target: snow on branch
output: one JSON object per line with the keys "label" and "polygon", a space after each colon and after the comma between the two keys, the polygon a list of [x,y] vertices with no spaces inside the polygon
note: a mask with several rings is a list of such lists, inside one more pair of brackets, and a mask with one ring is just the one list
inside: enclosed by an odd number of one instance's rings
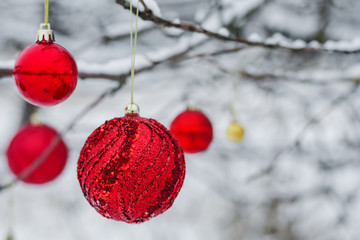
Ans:
{"label": "snow on branch", "polygon": [[[322,85],[341,83],[349,83],[360,84],[360,64],[352,65],[345,69],[337,71],[323,71],[319,70],[314,72],[310,72],[306,74],[295,72],[287,72],[280,69],[269,72],[260,72],[254,69],[239,69],[235,71],[231,71],[220,65],[213,57],[225,54],[230,54],[238,52],[247,48],[241,47],[218,49],[214,51],[198,52],[190,53],[209,39],[199,36],[195,38],[182,37],[177,45],[170,48],[165,48],[142,55],[137,56],[136,68],[135,72],[138,74],[144,72],[154,69],[156,66],[172,62],[180,62],[198,58],[206,59],[212,63],[220,70],[229,74],[241,76],[255,81],[272,80],[282,80],[305,84]],[[78,62],[79,72],[79,78],[84,79],[105,79],[115,81],[119,81],[130,76],[130,60],[127,56],[126,58],[113,60],[106,63],[96,63]],[[12,60],[8,61],[0,61],[0,79],[3,77],[8,77],[12,75],[12,69],[15,61]]]}
{"label": "snow on branch", "polygon": [[[329,40],[324,45],[316,41],[311,41],[309,44],[302,40],[291,40],[286,38],[280,34],[276,34],[272,37],[264,40],[256,35],[252,35],[249,39],[228,36],[228,35],[210,31],[198,25],[186,23],[179,21],[171,21],[158,16],[152,8],[148,7],[144,1],[140,0],[143,6],[139,7],[139,15],[143,20],[150,21],[160,26],[180,29],[184,31],[200,33],[212,38],[220,40],[240,43],[250,47],[261,47],[271,49],[282,49],[297,52],[331,52],[347,54],[360,53],[360,38],[352,41],[335,41]],[[126,0],[116,0],[117,3],[121,5],[126,9],[130,9],[130,3]],[[133,14],[137,11],[136,7],[133,7]]]}

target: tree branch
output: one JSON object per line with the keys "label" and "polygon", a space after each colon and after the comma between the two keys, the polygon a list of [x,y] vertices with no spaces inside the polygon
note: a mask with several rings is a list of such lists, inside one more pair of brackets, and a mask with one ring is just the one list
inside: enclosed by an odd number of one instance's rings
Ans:
{"label": "tree branch", "polygon": [[119,83],[117,87],[112,87],[103,92],[102,94],[75,116],[63,130],[52,139],[48,146],[36,160],[29,166],[17,177],[12,180],[8,183],[0,185],[0,192],[13,186],[31,174],[37,167],[41,165],[56,147],[59,143],[62,135],[64,135],[74,128],[74,127],[79,121],[81,119],[96,106],[101,102],[108,96],[115,93],[123,87],[126,82],[126,77],[124,76],[119,79]]}
{"label": "tree branch", "polygon": [[11,76],[13,71],[12,69],[2,68],[0,68],[0,78],[5,77]]}
{"label": "tree branch", "polygon": [[[135,73],[137,74],[148,71],[152,69],[161,64],[169,62],[173,62],[186,60],[192,58],[199,57],[203,57],[205,54],[198,55],[187,57],[187,54],[199,46],[200,46],[209,40],[205,39],[196,43],[194,43],[181,51],[172,54],[167,56],[162,59],[154,61],[149,58],[149,64],[140,68],[135,69]],[[82,79],[105,79],[115,81],[122,81],[122,79],[127,77],[131,75],[130,69],[129,71],[117,74],[97,73],[88,73],[85,71],[80,71],[78,76]],[[12,69],[0,68],[0,77],[8,77],[12,75]],[[217,55],[222,54],[218,51],[214,53],[210,53],[210,55]],[[226,51],[228,50],[223,50]]]}
{"label": "tree branch", "polygon": [[244,70],[242,70],[238,72],[242,77],[249,78],[255,81],[273,80],[286,81],[292,82],[295,83],[307,84],[320,85],[320,86],[325,85],[341,83],[345,83],[346,82],[350,83],[354,83],[354,80],[344,77],[339,78],[337,77],[329,79],[328,77],[325,81],[325,79],[318,79],[318,80],[307,78],[303,78],[296,76],[291,75],[286,73],[282,74],[276,74],[268,72],[268,73],[265,72],[261,73],[254,73]]}
{"label": "tree branch", "polygon": [[[39,157],[26,169],[21,174],[21,175],[7,183],[0,186],[0,192],[11,187],[16,184],[21,180],[25,178],[31,174],[39,165],[41,165],[58,144],[61,138],[61,135],[63,135],[70,131],[75,126],[78,121],[82,118],[98,104],[109,95],[114,93],[121,89],[126,82],[127,77],[130,76],[130,72],[125,73],[117,75],[105,74],[92,74],[81,72],[79,74],[79,78],[100,78],[118,81],[118,86],[114,88],[113,87],[107,90],[102,94],[98,98],[79,113],[76,115],[63,131],[53,139],[49,145]],[[189,46],[184,50],[169,56],[165,58],[158,61],[154,61],[148,66],[143,67],[136,70],[136,73],[138,73],[149,70],[155,67],[160,64],[164,63],[168,61],[176,61],[179,57],[180,59],[192,50],[201,45],[208,40],[204,40]],[[4,73],[8,76],[12,74],[12,69],[4,69]]]}
{"label": "tree branch", "polygon": [[356,84],[350,90],[343,94],[332,100],[329,106],[325,109],[316,117],[316,116],[312,118],[308,121],[305,124],[298,133],[294,139],[291,144],[290,144],[284,148],[279,150],[273,157],[271,161],[268,166],[262,169],[258,172],[249,176],[245,182],[248,183],[255,181],[263,177],[271,174],[275,169],[279,161],[281,156],[286,153],[294,151],[301,143],[305,136],[305,135],[311,126],[320,124],[325,118],[329,116],[331,112],[332,112],[341,104],[346,101],[358,91],[360,85]]}
{"label": "tree branch", "polygon": [[[243,44],[250,47],[261,47],[269,49],[280,49],[287,50],[295,52],[330,52],[348,54],[360,53],[360,48],[352,50],[336,49],[331,49],[324,47],[326,46],[312,47],[307,45],[306,47],[301,47],[291,46],[291,44],[281,45],[283,44],[276,44],[268,43],[265,41],[252,41],[242,38],[231,37],[222,35],[218,33],[207,30],[198,25],[181,22],[179,23],[170,21],[152,14],[154,13],[146,5],[143,1],[140,1],[144,7],[145,11],[139,11],[139,17],[146,21],[151,21],[158,25],[165,27],[169,27],[181,29],[188,32],[194,32],[203,34],[209,37],[224,41],[235,42]],[[125,0],[115,0],[118,4],[122,6],[126,9],[130,9],[130,3]],[[132,10],[135,15],[137,10],[136,6],[133,6]]]}

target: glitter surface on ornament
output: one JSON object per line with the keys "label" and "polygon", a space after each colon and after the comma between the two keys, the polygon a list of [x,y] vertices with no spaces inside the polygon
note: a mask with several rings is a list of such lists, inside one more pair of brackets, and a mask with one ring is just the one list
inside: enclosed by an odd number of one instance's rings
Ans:
{"label": "glitter surface on ornament", "polygon": [[212,126],[210,121],[205,114],[200,111],[196,110],[186,110],[177,116],[171,124],[170,129],[171,133],[176,137],[185,153],[197,153],[206,150],[209,146],[212,140],[213,136],[213,131]]}
{"label": "glitter surface on ornament", "polygon": [[138,223],[146,221],[166,211],[173,203],[183,184],[185,173],[185,163],[182,149],[176,140],[166,128],[155,120],[140,117],[136,114],[128,114],[124,117],[113,119],[104,123],[90,135],[81,151],[78,163],[78,177],[80,185],[85,197],[94,208],[103,216],[112,219],[129,223]]}
{"label": "glitter surface on ornament", "polygon": [[18,90],[25,100],[37,106],[50,106],[58,104],[62,102],[69,97],[74,90],[77,84],[78,71],[75,61],[69,52],[61,46],[51,41],[47,41],[43,40],[28,47],[20,54],[16,61],[13,73]]}
{"label": "glitter surface on ornament", "polygon": [[[37,160],[49,146],[54,138],[58,136],[57,131],[47,125],[41,124],[39,125],[27,124],[18,131],[10,143],[7,150],[8,165],[13,173],[17,176],[21,174]],[[36,169],[23,179],[24,183],[41,184],[49,182],[55,179],[63,170],[66,164],[68,156],[68,149],[63,140],[61,139],[54,149],[48,156]]]}

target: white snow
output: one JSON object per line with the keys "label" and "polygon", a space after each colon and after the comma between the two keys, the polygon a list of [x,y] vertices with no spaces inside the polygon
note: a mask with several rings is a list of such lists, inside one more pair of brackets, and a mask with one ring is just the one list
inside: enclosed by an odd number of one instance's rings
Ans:
{"label": "white snow", "polygon": [[232,21],[233,18],[240,18],[244,17],[244,16],[255,8],[264,3],[264,0],[245,0],[239,1],[223,0],[222,3],[224,6],[224,15],[223,15],[225,24],[229,24],[231,20]]}
{"label": "white snow", "polygon": [[[88,63],[80,61],[78,61],[78,65],[79,71],[89,73],[96,73],[105,74],[116,75],[128,73],[130,71],[130,67],[131,59],[130,57],[116,60],[112,60],[104,64],[103,62],[102,64],[96,63]],[[151,64],[145,57],[141,55],[137,55],[136,58],[135,67],[138,68],[142,68],[151,65]]]}
{"label": "white snow", "polygon": [[[161,17],[161,11],[159,6],[155,0],[144,0],[144,2],[148,8],[152,11],[154,15]],[[143,5],[140,2],[139,5],[139,9],[140,11],[144,11],[145,10]],[[132,0],[132,4],[135,8],[137,6],[138,0]]]}
{"label": "white snow", "polygon": [[[182,29],[176,28],[164,28],[164,30],[166,33],[167,34],[171,36],[177,36],[181,35],[184,31]],[[177,18],[171,21],[175,24],[180,24],[181,22],[179,18]]]}
{"label": "white snow", "polygon": [[344,75],[348,78],[355,79],[359,79],[360,77],[360,64],[358,63],[356,64],[355,64],[351,66],[349,66],[349,68],[344,71]]}
{"label": "white snow", "polygon": [[[129,30],[130,23],[126,25],[123,23],[114,23],[116,24],[106,26],[106,27],[105,31],[107,36],[111,37],[120,36],[118,35],[123,36],[128,34],[130,37],[130,28]],[[140,18],[138,25],[138,31],[140,32],[147,29],[154,27],[154,25],[152,22],[144,21],[143,22]]]}
{"label": "white snow", "polygon": [[256,33],[252,33],[248,38],[249,41],[254,42],[262,42],[263,40],[260,35]]}
{"label": "white snow", "polygon": [[266,7],[262,16],[264,22],[267,27],[275,31],[289,32],[295,37],[307,37],[313,35],[317,31],[318,25],[316,16],[308,14],[309,15],[300,14],[294,11],[292,11],[283,7],[276,6],[275,4],[269,4],[267,8]]}
{"label": "white snow", "polygon": [[343,40],[337,41],[329,40],[325,42],[324,47],[326,49],[331,50],[335,50],[352,51],[359,50],[360,48],[360,38],[355,38],[351,41],[349,41]]}
{"label": "white snow", "polygon": [[0,60],[0,68],[7,69],[13,69],[13,68],[15,64],[15,60]]}

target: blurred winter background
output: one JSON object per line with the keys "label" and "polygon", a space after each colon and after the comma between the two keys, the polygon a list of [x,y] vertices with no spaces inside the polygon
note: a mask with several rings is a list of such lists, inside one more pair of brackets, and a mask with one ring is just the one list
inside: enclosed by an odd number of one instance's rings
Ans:
{"label": "blurred winter background", "polygon": [[[129,101],[129,81],[114,94],[109,96],[85,115],[64,137],[72,151],[64,173],[53,182],[43,186],[34,186],[21,183],[0,192],[0,239],[6,239],[10,227],[16,240],[81,240],[118,239],[245,240],[339,240],[359,239],[360,203],[360,97],[357,90],[360,77],[360,57],[357,51],[360,47],[360,1],[356,0],[167,0],[145,1],[154,13],[172,21],[198,24],[209,30],[230,36],[270,43],[280,43],[293,48],[308,46],[337,50],[341,52],[321,51],[310,52],[252,47],[229,41],[221,41],[201,35],[159,26],[140,20],[137,53],[137,67],[145,70],[135,76],[135,101],[141,108],[141,116],[157,119],[168,127],[173,119],[185,108],[189,98],[208,115],[214,126],[215,138],[207,152],[186,156],[187,173],[184,185],[172,208],[163,214],[143,224],[131,225],[102,218],[84,199],[76,178],[76,163],[81,148],[88,135],[107,119],[123,115],[123,109]],[[90,74],[105,74],[114,76],[128,72],[130,64],[130,13],[113,0],[63,0],[50,2],[50,24],[55,31],[56,41],[73,53],[81,72]],[[8,143],[31,108],[19,97],[12,78],[5,71],[11,69],[18,54],[27,46],[34,42],[39,25],[43,20],[43,0],[0,0],[0,7],[0,88],[0,185],[9,182],[13,177],[7,165],[5,153]],[[74,117],[106,90],[118,86],[118,80],[92,77],[79,80],[77,91],[65,102],[55,107],[39,109],[41,120],[61,131],[68,126]],[[234,99],[238,119],[246,129],[246,136],[239,145],[226,140],[225,130],[231,120],[230,105]],[[9,203],[12,194],[15,200],[12,212]]]}

